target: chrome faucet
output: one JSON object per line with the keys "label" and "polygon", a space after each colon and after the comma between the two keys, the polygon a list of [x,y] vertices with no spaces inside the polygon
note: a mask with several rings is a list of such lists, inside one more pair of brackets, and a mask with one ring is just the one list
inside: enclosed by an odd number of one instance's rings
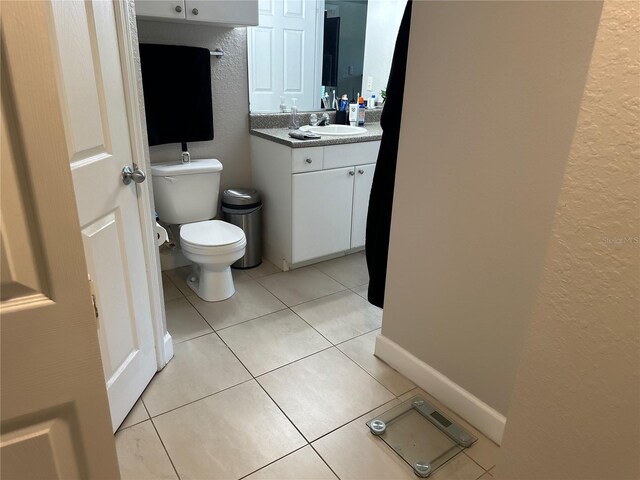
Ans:
{"label": "chrome faucet", "polygon": [[323,113],[321,120],[318,121],[318,126],[325,126],[329,125],[330,122],[328,113]]}
{"label": "chrome faucet", "polygon": [[324,126],[329,125],[330,122],[328,113],[324,113],[322,114],[322,118],[318,121],[317,116],[315,113],[310,115],[310,124],[313,126]]}

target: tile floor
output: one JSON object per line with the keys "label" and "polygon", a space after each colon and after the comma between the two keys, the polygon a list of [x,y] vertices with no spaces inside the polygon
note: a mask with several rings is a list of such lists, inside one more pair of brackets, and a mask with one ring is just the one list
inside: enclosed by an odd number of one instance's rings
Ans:
{"label": "tile floor", "polygon": [[[366,301],[368,276],[363,254],[358,253],[285,273],[267,261],[255,269],[233,272],[237,293],[224,302],[206,303],[194,295],[184,280],[190,269],[182,268],[163,273],[167,324],[175,345],[175,358],[156,375],[115,435],[122,479],[271,479],[275,480],[350,479],[416,479],[411,469],[379,439],[371,435],[364,422],[415,394],[424,394],[414,384],[372,355],[383,312]],[[437,480],[489,480],[499,448],[468,424],[449,412],[480,439],[476,444],[437,470],[430,478]]]}

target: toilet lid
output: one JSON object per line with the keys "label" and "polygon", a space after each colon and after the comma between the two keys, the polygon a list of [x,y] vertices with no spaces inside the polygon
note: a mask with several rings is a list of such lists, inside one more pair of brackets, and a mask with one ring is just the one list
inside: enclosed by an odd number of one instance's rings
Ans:
{"label": "toilet lid", "polygon": [[183,241],[195,246],[220,246],[227,245],[239,242],[244,238],[244,233],[242,229],[234,225],[218,220],[210,220],[183,225],[180,230],[180,236]]}

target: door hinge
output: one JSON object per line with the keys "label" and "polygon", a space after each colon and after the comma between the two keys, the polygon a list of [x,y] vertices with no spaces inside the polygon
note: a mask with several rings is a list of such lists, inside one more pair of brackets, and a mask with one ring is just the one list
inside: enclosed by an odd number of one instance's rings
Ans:
{"label": "door hinge", "polygon": [[99,314],[95,292],[94,283],[92,280],[90,275],[88,275],[89,284],[90,288],[91,299],[94,310],[94,314],[96,319],[99,319]]}
{"label": "door hinge", "polygon": [[100,318],[99,317],[99,314],[97,304],[95,295],[92,292],[91,296],[94,312],[96,319]]}

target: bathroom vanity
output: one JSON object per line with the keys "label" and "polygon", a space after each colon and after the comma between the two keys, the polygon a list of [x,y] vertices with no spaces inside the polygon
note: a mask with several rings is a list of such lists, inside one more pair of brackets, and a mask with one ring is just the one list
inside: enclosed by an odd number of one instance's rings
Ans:
{"label": "bathroom vanity", "polygon": [[345,138],[327,137],[312,141],[290,140],[285,129],[252,130],[251,143],[253,185],[263,194],[264,204],[263,228],[264,256],[273,263],[286,270],[311,263],[316,260],[360,249],[364,246],[366,221],[369,197],[381,136],[379,125],[366,125],[368,131],[366,135]]}

